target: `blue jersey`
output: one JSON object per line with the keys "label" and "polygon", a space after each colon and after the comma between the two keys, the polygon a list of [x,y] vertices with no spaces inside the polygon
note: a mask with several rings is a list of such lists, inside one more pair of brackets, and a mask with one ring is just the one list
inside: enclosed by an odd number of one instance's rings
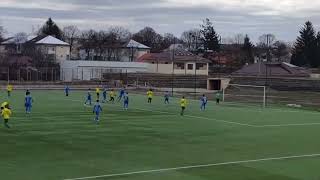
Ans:
{"label": "blue jersey", "polygon": [[88,92],[87,97],[88,100],[91,100],[91,94],[92,93]]}
{"label": "blue jersey", "polygon": [[205,104],[207,103],[207,97],[202,97],[201,100],[202,103]]}
{"label": "blue jersey", "polygon": [[125,94],[125,90],[123,89],[121,89],[120,92],[120,96],[123,96]]}
{"label": "blue jersey", "polygon": [[66,87],[65,88],[65,92],[68,93],[70,89],[68,86]]}
{"label": "blue jersey", "polygon": [[105,89],[103,92],[103,97],[107,97],[107,91]]}
{"label": "blue jersey", "polygon": [[93,112],[99,114],[102,110],[102,108],[100,104],[96,104],[93,109]]}
{"label": "blue jersey", "polygon": [[129,102],[129,97],[130,96],[126,95],[124,97],[124,103],[128,104]]}
{"label": "blue jersey", "polygon": [[26,106],[31,106],[33,101],[32,97],[30,96],[26,96],[25,98],[25,102]]}

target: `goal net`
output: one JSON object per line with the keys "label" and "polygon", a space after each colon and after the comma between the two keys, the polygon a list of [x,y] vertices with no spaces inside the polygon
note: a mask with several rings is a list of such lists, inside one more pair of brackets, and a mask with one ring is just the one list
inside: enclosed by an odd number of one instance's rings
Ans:
{"label": "goal net", "polygon": [[266,87],[264,86],[247,85],[235,84],[229,84],[227,88],[223,90],[223,101],[232,104],[254,105],[260,105],[263,107],[267,106],[266,105]]}

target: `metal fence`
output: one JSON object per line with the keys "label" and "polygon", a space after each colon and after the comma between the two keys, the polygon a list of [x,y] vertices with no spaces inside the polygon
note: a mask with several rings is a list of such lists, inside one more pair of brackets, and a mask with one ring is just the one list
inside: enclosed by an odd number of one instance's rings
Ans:
{"label": "metal fence", "polygon": [[41,68],[37,69],[28,67],[17,68],[13,67],[3,67],[1,68],[0,69],[0,80],[3,81],[9,81],[7,82],[14,81],[20,82],[31,81],[59,81],[60,79],[60,69],[55,67],[56,68]]}

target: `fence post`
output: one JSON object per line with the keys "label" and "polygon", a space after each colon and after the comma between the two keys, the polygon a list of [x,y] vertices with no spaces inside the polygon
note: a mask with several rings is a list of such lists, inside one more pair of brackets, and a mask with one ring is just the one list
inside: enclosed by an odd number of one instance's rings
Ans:
{"label": "fence post", "polygon": [[46,67],[46,81],[48,81],[48,67]]}
{"label": "fence post", "polygon": [[74,69],[72,67],[72,77],[71,82],[73,82],[74,76]]}
{"label": "fence post", "polygon": [[53,68],[51,68],[51,81],[53,81]]}
{"label": "fence post", "polygon": [[84,78],[83,69],[82,67],[82,72],[81,77],[82,75],[81,79],[83,82]]}

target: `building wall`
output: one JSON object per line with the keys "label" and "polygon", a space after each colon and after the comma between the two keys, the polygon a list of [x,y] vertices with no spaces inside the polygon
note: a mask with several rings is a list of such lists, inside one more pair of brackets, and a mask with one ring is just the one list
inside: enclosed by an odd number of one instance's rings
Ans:
{"label": "building wall", "polygon": [[38,48],[45,54],[51,56],[49,57],[53,57],[54,60],[59,63],[64,60],[68,60],[70,57],[70,47],[68,46],[49,45],[38,45]]}
{"label": "building wall", "polygon": [[56,61],[60,62],[64,60],[69,60],[70,58],[70,47],[68,46],[56,46]]}
{"label": "building wall", "polygon": [[[149,64],[148,69],[149,72],[153,73],[168,74],[172,74],[173,65],[171,64],[173,63],[169,64],[153,63],[155,64]],[[175,64],[174,70],[174,74],[179,75],[193,75],[195,74],[195,63],[188,63],[184,63],[184,69],[179,69]],[[208,75],[209,68],[207,63],[203,70],[201,69],[197,70],[196,73],[199,75]],[[193,67],[190,71],[188,68],[188,67],[189,64],[194,66]]]}
{"label": "building wall", "polygon": [[6,45],[0,45],[0,53],[2,54],[6,53],[5,46]]}

